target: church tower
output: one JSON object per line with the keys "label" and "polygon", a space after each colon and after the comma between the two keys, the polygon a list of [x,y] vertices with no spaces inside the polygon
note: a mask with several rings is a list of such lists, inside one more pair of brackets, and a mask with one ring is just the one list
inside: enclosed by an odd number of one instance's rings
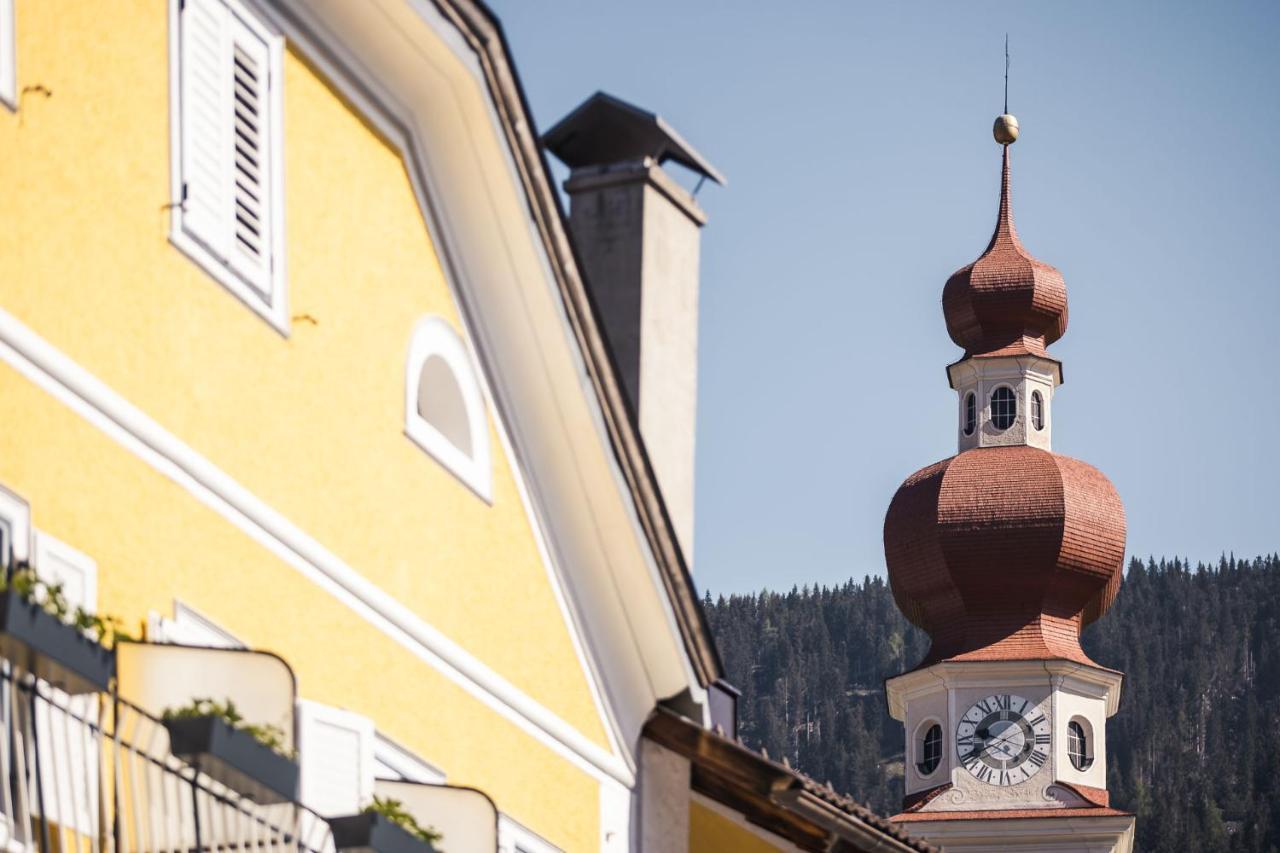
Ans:
{"label": "church tower", "polygon": [[884,533],[887,566],[895,600],[908,619],[931,635],[931,648],[921,665],[886,682],[890,713],[905,726],[905,802],[894,822],[947,850],[1130,851],[1135,818],[1110,806],[1106,784],[1106,720],[1118,709],[1122,674],[1090,660],[1079,644],[1080,629],[1105,614],[1121,583],[1126,529],[1122,502],[1105,475],[1083,462],[1051,452],[1055,391],[1062,381],[1062,366],[1047,350],[1067,329],[1067,296],[1062,274],[1028,254],[1015,231],[1011,206],[1010,146],[1019,136],[1016,118],[1002,114],[994,126],[1004,157],[995,235],[980,257],[947,280],[942,300],[948,333],[965,354],[947,369],[958,403],[958,454],[916,472],[901,485],[888,510]]}

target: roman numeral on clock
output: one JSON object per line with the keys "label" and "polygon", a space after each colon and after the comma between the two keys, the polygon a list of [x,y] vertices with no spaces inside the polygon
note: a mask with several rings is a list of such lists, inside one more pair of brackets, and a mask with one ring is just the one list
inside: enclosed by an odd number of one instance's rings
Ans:
{"label": "roman numeral on clock", "polygon": [[1050,734],[1037,734],[1035,738],[1035,743],[1039,745],[1046,745],[1050,743]]}
{"label": "roman numeral on clock", "polygon": [[1034,750],[1028,757],[1028,760],[1038,768],[1045,764],[1047,756],[1043,753]]}
{"label": "roman numeral on clock", "polygon": [[1046,720],[1045,715],[1040,715],[1028,721],[1028,723],[1033,728],[1038,726]]}

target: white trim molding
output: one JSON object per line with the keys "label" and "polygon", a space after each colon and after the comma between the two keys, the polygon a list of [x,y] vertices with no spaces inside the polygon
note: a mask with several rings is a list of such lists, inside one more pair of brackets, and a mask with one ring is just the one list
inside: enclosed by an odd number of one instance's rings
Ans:
{"label": "white trim molding", "polygon": [[613,779],[631,788],[635,774],[619,756],[595,743],[410,610],[394,596],[376,586],[299,527],[4,310],[0,308],[0,359],[136,456],[181,487],[397,642],[530,736],[597,779]]}
{"label": "white trim molding", "polygon": [[[169,0],[170,162],[171,177],[170,242],[286,338],[291,326],[286,288],[284,231],[283,82],[284,37],[251,8],[238,0]],[[235,140],[232,88],[231,58],[244,47],[265,65],[265,78],[258,83],[265,103],[255,105],[262,123],[255,143],[265,151],[255,192],[263,198],[249,198],[259,209],[244,215],[257,216],[261,242],[253,256],[238,249],[236,237],[239,199],[236,195]],[[200,150],[214,152],[196,161],[185,137],[195,109],[186,99],[185,68],[192,66],[192,45],[185,32],[187,14],[208,17],[209,12],[223,12],[200,36],[212,43],[212,62],[226,62],[225,74],[217,79],[224,90],[212,96],[209,108],[225,108],[225,115],[212,115],[207,109],[203,117],[212,125],[206,132],[222,136]],[[188,189],[193,184],[212,188],[210,205],[197,204]]]}
{"label": "white trim molding", "polygon": [[[419,320],[413,329],[405,368],[405,434],[486,502],[492,502],[492,466],[485,398],[468,350],[461,337],[443,317],[430,315]],[[423,408],[433,401],[423,399],[423,393],[432,394],[431,384],[448,383],[450,375],[456,388],[457,400],[448,399],[455,389],[445,387],[433,390],[442,391],[440,404],[444,408],[432,418]],[[447,369],[449,376],[427,376],[430,359],[436,359]],[[464,447],[448,433],[465,432]],[[424,379],[429,380],[428,388],[423,386]]]}

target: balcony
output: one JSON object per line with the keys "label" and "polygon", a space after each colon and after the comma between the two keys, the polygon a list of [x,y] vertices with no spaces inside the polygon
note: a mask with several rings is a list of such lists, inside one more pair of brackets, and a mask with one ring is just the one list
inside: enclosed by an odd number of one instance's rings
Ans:
{"label": "balcony", "polygon": [[324,853],[337,850],[327,821],[297,803],[257,803],[173,755],[166,723],[122,699],[105,694],[71,695],[6,663],[0,675],[0,720],[6,732],[0,742],[0,832],[0,849],[8,851],[146,851],[285,850]]}
{"label": "balcony", "polygon": [[[287,664],[277,656],[254,651],[125,641],[110,648],[98,646],[73,626],[55,620],[37,632],[18,632],[0,619],[0,779],[0,852],[63,851],[294,851],[300,853],[367,851],[374,853],[434,853],[429,826],[448,833],[450,853],[492,853],[497,847],[497,813],[490,799],[475,790],[436,784],[375,780],[373,792],[383,812],[324,816],[300,803],[295,681]],[[79,641],[90,642],[114,676],[107,691],[57,662]],[[202,692],[228,697],[221,710],[209,711],[220,703],[191,699]],[[233,701],[244,717],[225,710]]]}

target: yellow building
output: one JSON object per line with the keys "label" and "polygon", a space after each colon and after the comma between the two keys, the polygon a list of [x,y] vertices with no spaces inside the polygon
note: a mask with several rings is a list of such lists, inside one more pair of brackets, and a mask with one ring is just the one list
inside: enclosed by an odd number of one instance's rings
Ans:
{"label": "yellow building", "polygon": [[[33,614],[15,576],[3,598],[4,724],[0,834],[8,849],[342,849],[347,842],[323,818],[358,814],[375,798],[399,800],[445,851],[916,849],[879,819],[733,742],[733,705],[686,566],[691,516],[692,410],[668,422],[648,413],[621,356],[606,349],[603,327],[617,317],[587,285],[495,18],[473,0],[15,0],[0,3],[0,515],[4,563],[61,586],[68,610],[109,614],[137,638],[98,658]],[[177,729],[160,717],[197,699],[233,700],[248,722],[277,728],[293,771],[297,782],[262,788],[221,747],[179,748]],[[658,151],[638,179],[698,228],[697,204],[662,177]],[[637,324],[685,316],[679,302]]]}

